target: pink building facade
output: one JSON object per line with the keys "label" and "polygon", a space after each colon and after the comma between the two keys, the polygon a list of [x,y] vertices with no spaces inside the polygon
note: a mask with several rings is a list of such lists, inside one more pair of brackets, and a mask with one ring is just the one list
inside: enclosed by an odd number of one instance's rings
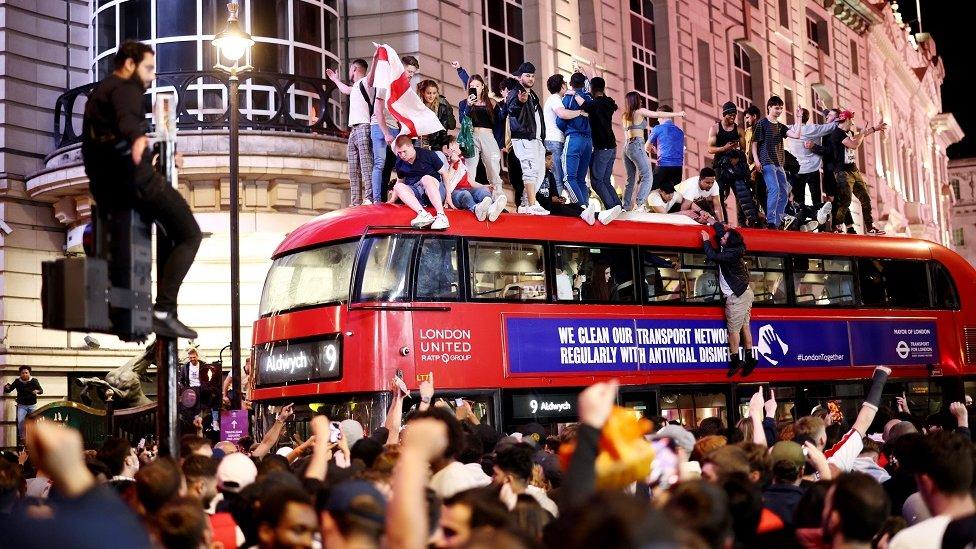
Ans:
{"label": "pink building facade", "polygon": [[[404,53],[419,54],[422,75],[441,80],[452,103],[464,94],[449,62],[456,59],[471,71],[488,75],[495,85],[524,59],[537,66],[536,92],[545,97],[544,79],[557,71],[569,75],[574,60],[607,80],[607,93],[621,104],[625,93],[637,89],[654,105],[668,104],[689,114],[678,122],[687,134],[685,178],[711,163],[706,144],[709,127],[716,123],[722,103],[732,99],[742,108],[755,103],[763,112],[767,97],[776,94],[785,100],[789,114],[794,106],[812,108],[818,95],[826,104],[855,111],[857,125],[886,121],[891,127],[885,135],[869,137],[859,154],[859,164],[869,182],[877,223],[890,234],[924,238],[945,244],[950,243],[946,148],[963,137],[951,113],[943,113],[940,88],[945,72],[932,38],[911,36],[895,6],[882,0],[501,0],[440,1],[411,2],[400,11],[397,2],[358,1],[350,9],[350,57],[368,55],[377,36]],[[396,21],[416,21],[418,33],[390,33]],[[625,178],[619,146],[614,181],[621,189]]]}

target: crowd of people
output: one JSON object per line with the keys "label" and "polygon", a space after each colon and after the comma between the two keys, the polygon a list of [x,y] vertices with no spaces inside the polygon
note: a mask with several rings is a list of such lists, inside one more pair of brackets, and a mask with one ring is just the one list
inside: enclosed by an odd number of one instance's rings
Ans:
{"label": "crowd of people", "polygon": [[807,412],[777,401],[774,392],[761,388],[750,399],[746,416],[730,427],[717,417],[706,417],[696,426],[656,417],[641,419],[642,431],[634,433],[621,425],[637,425],[632,411],[617,407],[617,381],[595,383],[578,396],[579,422],[563,425],[559,432],[532,423],[509,435],[486,423],[468,402],[438,399],[432,382],[421,383],[419,404],[407,409],[404,390],[393,381],[391,404],[381,427],[369,433],[353,419],[335,423],[321,415],[307,417],[310,438],[283,443],[295,414],[290,404],[282,407],[262,439],[212,444],[198,433],[181,437],[178,459],[157,456],[154,448],[111,437],[96,450],[85,450],[80,433],[52,421],[27,421],[27,451],[0,459],[0,524],[4,545],[15,547],[161,547],[165,548],[292,547],[681,547],[704,548],[757,547],[971,547],[976,537],[974,453],[967,403],[955,402],[931,417],[912,414],[904,397],[892,408],[881,401],[889,369],[878,367],[865,390],[866,397],[851,422],[832,401]]}
{"label": "crowd of people", "polygon": [[[400,123],[387,107],[385,90],[372,88],[369,61],[357,59],[350,64],[347,84],[332,70],[327,73],[341,92],[350,96],[348,141],[351,205],[398,200],[418,213],[411,225],[418,228],[446,229],[449,224],[443,208],[469,210],[481,220],[495,221],[508,204],[503,185],[511,186],[517,214],[578,216],[590,224],[611,222],[625,212],[685,215],[701,223],[719,219],[742,226],[807,231],[856,232],[850,210],[853,195],[860,201],[865,234],[884,234],[873,223],[870,197],[855,158],[867,135],[887,130],[884,123],[856,130],[853,111],[816,105],[824,123],[813,124],[811,111],[801,107],[794,112],[795,123],[789,126],[780,121],[785,105],[776,95],[767,100],[764,116],[754,104],[741,113],[734,102],[725,102],[719,118],[709,129],[707,152],[714,160],[693,177],[685,178],[685,133],[674,121],[687,115],[665,104],[651,111],[638,91],[627,92],[622,109],[606,92],[606,81],[600,76],[590,77],[576,61],[570,78],[555,73],[544,81],[549,95],[544,100],[535,92],[536,66],[525,61],[493,91],[481,75],[468,73],[456,60],[453,64],[468,95],[457,103],[457,118],[438,81],[423,77],[415,91],[445,130],[413,138],[400,134]],[[611,179],[620,148],[627,179],[620,194]],[[419,61],[411,55],[400,59],[409,79],[420,72]],[[614,131],[617,115],[624,131],[622,148]]]}

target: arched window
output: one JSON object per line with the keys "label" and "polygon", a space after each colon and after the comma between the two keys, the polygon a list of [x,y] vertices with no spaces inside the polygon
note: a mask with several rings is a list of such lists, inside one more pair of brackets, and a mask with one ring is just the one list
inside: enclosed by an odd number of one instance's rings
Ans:
{"label": "arched window", "polygon": [[649,109],[655,110],[658,105],[658,99],[657,58],[655,44],[655,33],[654,12],[651,0],[631,0],[631,31],[632,37],[631,48],[635,90],[644,96]]}
{"label": "arched window", "polygon": [[741,110],[745,110],[751,105],[755,103],[753,96],[753,70],[751,57],[745,47],[739,41],[733,44],[733,67],[734,97],[737,107]]}

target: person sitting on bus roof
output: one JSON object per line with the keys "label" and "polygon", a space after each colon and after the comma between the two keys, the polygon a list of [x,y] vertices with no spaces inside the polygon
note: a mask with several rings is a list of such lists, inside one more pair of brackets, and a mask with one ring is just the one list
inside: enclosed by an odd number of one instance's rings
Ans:
{"label": "person sitting on bus roof", "polygon": [[698,213],[700,218],[713,219],[721,209],[720,195],[715,172],[711,167],[703,167],[699,175],[684,181],[677,187],[682,196],[682,203],[681,210],[686,211],[690,210]]}
{"label": "person sitting on bus roof", "polygon": [[[443,198],[446,193],[440,176],[448,169],[438,156],[430,150],[415,148],[409,136],[401,135],[394,141],[394,149],[397,156],[395,167],[398,181],[394,186],[391,202],[398,199],[418,214],[411,222],[413,228],[429,228],[442,231],[450,226],[443,208]],[[424,209],[425,205],[432,205],[437,213],[436,217],[432,216]]]}
{"label": "person sitting on bus roof", "polygon": [[[752,337],[749,323],[754,294],[749,284],[749,272],[743,259],[746,249],[744,240],[739,232],[734,229],[727,229],[724,224],[713,220],[716,238],[719,244],[719,249],[714,248],[707,232],[701,231],[704,252],[707,259],[717,264],[720,288],[726,299],[725,314],[727,324],[730,359],[728,377],[733,377],[741,368],[743,377],[750,375],[757,365],[757,360],[754,355]],[[745,360],[743,361],[739,354],[740,334],[745,348]]]}
{"label": "person sitting on bus roof", "polygon": [[492,199],[494,187],[490,185],[483,185],[470,179],[456,136],[448,134],[447,141],[442,147],[442,151],[447,159],[448,167],[445,177],[446,197],[448,207],[458,209],[465,209],[474,213],[478,221],[485,221],[494,222],[504,210],[508,200],[504,193],[497,193],[496,197]]}
{"label": "person sitting on bus roof", "polygon": [[596,213],[593,204],[589,203],[585,206],[570,201],[558,194],[558,188],[556,179],[553,173],[554,159],[551,151],[546,151],[545,158],[546,174],[543,182],[536,195],[537,201],[553,215],[571,217],[579,217],[590,225],[594,225],[597,219],[604,225],[611,223],[620,213],[619,209],[611,209]]}

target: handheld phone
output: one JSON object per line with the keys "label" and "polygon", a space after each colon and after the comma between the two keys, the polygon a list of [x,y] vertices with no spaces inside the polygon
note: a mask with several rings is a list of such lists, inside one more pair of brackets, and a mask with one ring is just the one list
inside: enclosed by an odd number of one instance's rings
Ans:
{"label": "handheld phone", "polygon": [[145,448],[146,444],[146,438],[144,437],[145,438],[141,438],[137,446],[137,449],[141,450]]}
{"label": "handheld phone", "polygon": [[472,97],[477,98],[478,94],[477,89],[472,87],[473,88],[469,88],[468,91],[469,96],[474,96]]}
{"label": "handheld phone", "polygon": [[342,437],[342,432],[340,428],[339,422],[333,421],[330,424],[330,431],[329,442],[334,443],[338,442]]}
{"label": "handheld phone", "polygon": [[459,398],[455,399],[455,405],[456,407],[460,407],[463,406],[464,402],[462,398]]}
{"label": "handheld phone", "polygon": [[675,443],[666,437],[652,442],[655,452],[654,460],[652,465],[651,478],[651,482],[659,484],[662,488],[666,488],[678,481],[678,469],[679,461],[675,449]]}

